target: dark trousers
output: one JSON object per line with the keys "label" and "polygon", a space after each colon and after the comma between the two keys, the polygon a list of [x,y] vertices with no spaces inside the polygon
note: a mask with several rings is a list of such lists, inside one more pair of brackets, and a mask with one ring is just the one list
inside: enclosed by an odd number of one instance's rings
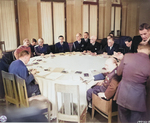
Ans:
{"label": "dark trousers", "polygon": [[92,105],[92,93],[96,94],[96,95],[100,92],[105,92],[106,88],[104,86],[94,85],[93,87],[87,90],[87,94],[86,97],[87,95],[87,100],[88,104],[91,103]]}
{"label": "dark trousers", "polygon": [[31,83],[31,84],[27,86],[27,89],[28,97],[31,97],[37,95],[41,95],[40,88],[39,90],[39,86],[40,85],[36,84]]}
{"label": "dark trousers", "polygon": [[122,123],[130,123],[128,122],[137,123],[139,121],[141,121],[144,114],[144,112],[133,111],[123,107],[119,105],[118,104],[118,108],[119,118],[121,122]]}

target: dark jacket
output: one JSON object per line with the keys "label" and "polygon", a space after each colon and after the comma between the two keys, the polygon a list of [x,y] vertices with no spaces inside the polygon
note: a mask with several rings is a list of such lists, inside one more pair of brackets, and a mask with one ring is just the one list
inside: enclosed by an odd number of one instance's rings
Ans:
{"label": "dark jacket", "polygon": [[92,52],[92,53],[96,52],[97,54],[100,49],[100,43],[96,42],[95,43],[93,46],[90,42],[87,46],[86,49],[87,50],[88,50]]}
{"label": "dark jacket", "polygon": [[87,44],[90,44],[90,39],[88,38],[85,42],[85,39],[84,38],[80,39],[84,42],[84,46],[85,48],[89,45]]}
{"label": "dark jacket", "polygon": [[48,44],[43,44],[43,47],[41,47],[38,45],[34,47],[36,55],[40,56],[42,53],[45,54],[49,54],[51,51],[50,46],[49,48]]}
{"label": "dark jacket", "polygon": [[132,43],[131,50],[133,53],[138,51],[137,50],[139,44],[142,40],[141,36],[134,36],[133,39]]}
{"label": "dark jacket", "polygon": [[103,52],[105,52],[109,55],[113,55],[114,50],[116,52],[118,52],[119,48],[119,45],[115,43],[114,44],[113,46],[110,51],[110,48],[107,44],[103,50]]}
{"label": "dark jacket", "polygon": [[61,43],[59,42],[55,44],[55,52],[57,53],[66,52],[70,52],[69,46],[67,42],[63,42],[63,45],[59,44]]}
{"label": "dark jacket", "polygon": [[83,41],[81,40],[80,44],[79,45],[78,41],[76,41],[74,42],[72,47],[72,51],[79,52],[83,52],[85,49],[85,45]]}

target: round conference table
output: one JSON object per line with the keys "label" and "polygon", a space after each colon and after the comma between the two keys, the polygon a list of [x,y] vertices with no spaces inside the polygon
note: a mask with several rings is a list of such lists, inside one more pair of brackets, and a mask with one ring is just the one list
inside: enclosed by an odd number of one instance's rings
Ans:
{"label": "round conference table", "polygon": [[88,55],[84,55],[78,52],[74,53],[65,53],[55,54],[55,56],[46,55],[44,56],[39,56],[31,58],[28,64],[27,63],[27,67],[29,71],[32,69],[37,69],[38,73],[34,75],[36,82],[39,84],[40,90],[43,96],[47,97],[52,104],[51,118],[56,118],[56,108],[55,89],[55,83],[58,83],[70,85],[79,85],[80,97],[80,105],[87,105],[86,96],[86,91],[95,83],[93,79],[93,75],[100,73],[101,73],[101,69],[104,67],[105,61],[109,58],[104,58],[100,55],[94,56]]}

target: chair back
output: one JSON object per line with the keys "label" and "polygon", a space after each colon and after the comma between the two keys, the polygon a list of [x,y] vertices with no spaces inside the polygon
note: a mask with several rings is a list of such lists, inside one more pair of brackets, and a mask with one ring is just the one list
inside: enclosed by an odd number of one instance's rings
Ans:
{"label": "chair back", "polygon": [[28,99],[26,86],[25,81],[25,80],[16,75],[17,76],[15,76],[18,90],[19,95],[18,93],[19,96],[20,102],[20,107],[29,107]]}
{"label": "chair back", "polygon": [[0,41],[0,49],[3,51],[1,52],[6,52],[5,43],[5,41]]}
{"label": "chair back", "polygon": [[19,106],[19,100],[17,90],[15,79],[14,74],[11,74],[7,72],[3,71],[2,71],[3,85],[4,85],[5,95],[6,103],[8,101],[9,102],[17,105],[18,108]]}
{"label": "chair back", "polygon": [[69,85],[57,84],[56,82],[55,87],[55,92],[57,108],[57,123],[60,120],[65,121],[80,122],[80,106],[79,89],[79,85]]}

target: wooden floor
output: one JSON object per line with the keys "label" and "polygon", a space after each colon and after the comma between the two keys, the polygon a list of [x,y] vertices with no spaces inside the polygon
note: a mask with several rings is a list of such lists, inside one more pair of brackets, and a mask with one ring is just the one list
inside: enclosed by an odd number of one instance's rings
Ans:
{"label": "wooden floor", "polygon": [[[96,112],[94,118],[92,119],[90,114],[91,113],[87,112],[86,119],[87,123],[101,123],[108,122],[107,119],[102,116]],[[6,106],[4,102],[0,101],[0,116],[3,115],[4,112],[6,108]],[[117,118],[115,115],[112,119],[112,121],[113,123],[117,123]],[[55,123],[56,123],[56,119],[55,119],[50,122]]]}

